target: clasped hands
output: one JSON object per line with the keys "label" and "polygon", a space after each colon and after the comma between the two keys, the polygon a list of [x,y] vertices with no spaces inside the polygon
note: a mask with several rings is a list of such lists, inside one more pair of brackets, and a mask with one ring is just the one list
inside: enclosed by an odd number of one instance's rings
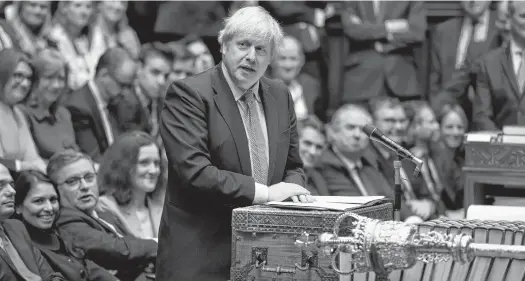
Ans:
{"label": "clasped hands", "polygon": [[296,203],[310,203],[316,200],[311,196],[309,191],[305,188],[297,184],[284,182],[281,182],[273,185],[268,186],[268,202],[273,201],[283,201],[290,198]]}

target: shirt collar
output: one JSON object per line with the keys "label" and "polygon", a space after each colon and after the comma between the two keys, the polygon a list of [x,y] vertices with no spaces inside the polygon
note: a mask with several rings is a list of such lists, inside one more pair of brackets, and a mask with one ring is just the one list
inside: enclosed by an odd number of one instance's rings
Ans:
{"label": "shirt collar", "polygon": [[[477,24],[480,25],[484,25],[488,24],[490,17],[490,9],[486,9],[482,15],[477,19]],[[464,17],[468,23],[473,24],[473,19],[469,16],[468,15]]]}
{"label": "shirt collar", "polygon": [[150,103],[151,101],[143,92],[138,82],[135,82],[135,92],[139,100],[139,101],[143,107],[147,107]]}
{"label": "shirt collar", "polygon": [[512,54],[522,55],[520,54],[522,54],[523,48],[519,47],[513,39],[511,37],[510,44],[510,49]]}
{"label": "shirt collar", "polygon": [[[228,84],[234,96],[236,103],[246,92],[241,89],[234,83],[225,66],[224,63],[221,63],[221,69]],[[254,93],[257,101],[261,103],[259,92],[259,81],[258,81],[250,88]]]}
{"label": "shirt collar", "polygon": [[47,111],[37,107],[29,107],[31,106],[27,107],[29,113],[34,116],[37,121],[41,122],[45,120],[54,120],[56,117],[51,114],[48,109]]}
{"label": "shirt collar", "polygon": [[363,164],[361,160],[359,159],[356,161],[354,161],[344,156],[337,147],[333,146],[332,145],[332,149],[334,153],[343,163],[348,169],[352,170],[358,168],[356,169],[361,169],[363,166]]}

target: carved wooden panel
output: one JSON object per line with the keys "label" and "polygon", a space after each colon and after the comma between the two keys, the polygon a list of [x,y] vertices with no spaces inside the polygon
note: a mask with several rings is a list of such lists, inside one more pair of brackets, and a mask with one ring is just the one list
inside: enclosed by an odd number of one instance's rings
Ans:
{"label": "carved wooden panel", "polygon": [[466,145],[466,160],[465,165],[469,167],[492,169],[505,169],[510,171],[521,170],[525,171],[525,146],[521,145],[516,145],[493,143],[495,144],[485,143],[471,143]]}

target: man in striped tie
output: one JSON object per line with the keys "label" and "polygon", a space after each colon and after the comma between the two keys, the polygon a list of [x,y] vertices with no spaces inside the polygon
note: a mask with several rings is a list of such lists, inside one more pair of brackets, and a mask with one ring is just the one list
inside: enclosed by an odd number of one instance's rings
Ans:
{"label": "man in striped tie", "polygon": [[169,162],[169,180],[159,234],[159,247],[156,272],[156,281],[183,280],[216,281],[229,279],[231,244],[231,213],[233,208],[272,201],[280,201],[290,198],[295,201],[308,202],[312,200],[304,185],[305,177],[298,149],[298,139],[293,99],[284,83],[268,79],[263,76],[283,36],[280,25],[262,7],[247,7],[239,10],[225,21],[225,28],[218,34],[221,46],[222,62],[201,74],[174,82],[168,90],[161,116],[160,129]]}

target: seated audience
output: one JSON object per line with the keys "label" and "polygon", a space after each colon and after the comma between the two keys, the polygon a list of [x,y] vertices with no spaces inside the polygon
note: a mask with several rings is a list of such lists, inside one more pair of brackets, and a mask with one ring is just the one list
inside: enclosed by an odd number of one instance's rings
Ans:
{"label": "seated audience", "polygon": [[57,45],[49,39],[47,35],[52,25],[51,20],[51,1],[14,1],[11,8],[11,12],[6,17],[8,21],[15,31],[17,40],[17,44],[21,50],[29,56],[33,56],[40,51],[46,48]]}
{"label": "seated audience", "polygon": [[62,97],[67,92],[67,66],[65,62],[58,51],[50,49],[45,49],[34,56],[32,63],[35,73],[34,85],[23,109],[27,117],[30,130],[41,158],[48,159],[55,153],[66,149],[72,149],[79,150],[76,140],[70,113],[66,108],[59,103]]}
{"label": "seated audience", "polygon": [[134,236],[141,238],[157,238],[162,211],[163,203],[152,200],[152,194],[157,190],[162,188],[166,184],[163,180],[160,150],[151,136],[144,132],[136,131],[123,134],[116,142],[111,145],[105,153],[98,172],[98,185],[104,194],[98,199],[102,210],[108,211],[120,218]]}
{"label": "seated audience", "polygon": [[23,222],[33,243],[41,252],[43,256],[54,270],[61,273],[68,280],[116,281],[117,279],[107,271],[91,261],[84,258],[84,254],[82,250],[75,248],[74,245],[66,244],[56,228],[55,221],[59,217],[60,201],[56,188],[47,177],[39,172],[33,171],[27,171],[20,174],[15,186],[16,191],[15,202],[16,218]]}
{"label": "seated audience", "polygon": [[379,171],[377,166],[377,162],[372,159],[365,153],[369,143],[369,139],[362,130],[363,125],[372,123],[372,119],[367,110],[357,105],[352,104],[348,104],[339,108],[334,114],[331,121],[327,126],[327,137],[329,146],[322,156],[316,168],[326,181],[327,189],[330,196],[371,196],[380,195],[392,197],[392,189],[384,177]]}
{"label": "seated audience", "polygon": [[525,2],[517,1],[509,1],[510,31],[510,43],[503,46],[490,52],[481,58],[479,62],[480,65],[477,74],[476,93],[473,104],[473,122],[474,130],[500,130],[507,125],[525,125],[525,105],[522,97],[525,90],[525,62],[524,58],[525,40],[525,26],[521,15],[525,14]]}
{"label": "seated audience", "polygon": [[137,59],[139,55],[141,44],[135,31],[129,26],[127,17],[126,16],[126,11],[128,7],[128,1],[99,1],[97,5],[97,12],[95,15],[94,28],[101,32],[104,38],[104,49],[119,47],[124,49],[129,52],[130,56],[135,59]]}
{"label": "seated audience", "polygon": [[8,219],[15,213],[15,195],[14,182],[7,168],[0,164],[0,258],[0,276],[1,280],[40,281],[60,281],[65,280],[60,273],[55,273],[42,254],[33,244],[29,235],[23,223],[18,220]]}
{"label": "seated audience", "polygon": [[320,120],[313,115],[310,115],[298,122],[299,146],[299,155],[304,165],[305,172],[307,177],[306,186],[309,191],[314,195],[329,195],[326,185],[326,183],[323,178],[315,168],[326,147],[326,139],[323,125]]}
{"label": "seated audience", "polygon": [[[424,162],[418,177],[408,176],[408,180],[412,186],[413,190],[431,195],[427,200],[431,199],[436,206],[435,211],[442,215],[446,210],[441,201],[441,196],[444,186],[442,176],[433,157],[441,151],[432,149],[434,142],[439,138],[439,125],[432,109],[425,101],[411,101],[406,107],[410,122],[408,133],[408,138],[412,146],[410,150],[413,154]],[[410,161],[403,161],[403,168],[408,171],[413,171],[416,167],[414,163]],[[436,214],[429,214],[429,218]]]}
{"label": "seated audience", "polygon": [[468,125],[466,115],[462,108],[458,104],[444,105],[438,116],[438,121],[440,124],[440,140],[438,144],[439,153],[434,154],[437,167],[443,177],[444,188],[442,194],[442,198],[448,210],[457,210],[463,207],[463,183],[462,168],[465,161],[464,140],[464,136],[468,129]]}
{"label": "seated audience", "polygon": [[22,110],[16,105],[22,103],[27,97],[32,85],[34,73],[27,57],[14,49],[5,49],[0,52],[0,83],[2,91],[0,95],[0,162],[12,171],[37,170],[45,173],[46,169],[46,164],[39,154],[29,128],[29,126]]}
{"label": "seated audience", "polygon": [[[371,101],[372,112],[375,126],[387,137],[397,143],[406,146],[407,133],[409,122],[404,108],[401,102],[397,98],[381,97]],[[419,190],[413,188],[409,180],[402,180],[403,195],[404,203],[410,211],[404,214],[415,214],[419,219],[414,216],[409,217],[411,222],[421,221],[421,219],[426,219],[435,211],[435,205],[431,200],[427,200],[428,192]],[[393,162],[397,156],[395,152],[389,149],[378,142],[372,141],[368,151],[374,158],[377,162],[378,169],[385,177],[389,185],[393,188],[395,184],[395,172]],[[413,168],[407,172],[402,166],[400,170],[402,179],[408,179],[409,175],[411,176]]]}
{"label": "seated audience", "polygon": [[97,176],[93,161],[85,154],[70,149],[50,157],[48,168],[48,174],[50,178],[57,187],[60,197],[61,212],[56,222],[58,229],[67,243],[71,243],[84,251],[86,258],[91,260],[108,270],[117,270],[116,277],[121,280],[135,280],[138,276],[142,276],[144,271],[151,263],[155,263],[157,252],[157,242],[151,239],[141,239],[134,237],[116,217],[109,213],[95,211],[99,198],[99,191],[97,183]]}
{"label": "seated audience", "polygon": [[133,114],[132,108],[120,110],[116,110],[119,102],[128,97],[131,93],[136,75],[136,64],[125,50],[118,48],[113,48],[106,51],[101,57],[97,65],[96,76],[94,80],[89,82],[80,89],[72,93],[66,102],[66,106],[70,112],[77,143],[82,152],[89,154],[92,159],[98,161],[101,156],[107,148],[122,131],[128,126],[126,122],[135,118],[124,116],[117,116],[122,113]]}
{"label": "seated audience", "polygon": [[281,79],[288,87],[294,103],[295,112],[298,120],[305,118],[310,114],[314,114],[314,105],[320,94],[321,90],[319,81],[314,77],[305,73],[301,73],[305,60],[305,56],[300,41],[291,36],[285,36],[283,39],[275,57],[271,64],[271,74],[272,78]]}
{"label": "seated audience", "polygon": [[49,38],[55,42],[59,51],[67,62],[69,70],[68,85],[72,90],[78,90],[94,77],[97,62],[106,49],[104,34],[94,27],[93,21],[95,10],[94,1],[62,1],[58,3],[58,8],[54,15],[53,24],[49,33]]}

